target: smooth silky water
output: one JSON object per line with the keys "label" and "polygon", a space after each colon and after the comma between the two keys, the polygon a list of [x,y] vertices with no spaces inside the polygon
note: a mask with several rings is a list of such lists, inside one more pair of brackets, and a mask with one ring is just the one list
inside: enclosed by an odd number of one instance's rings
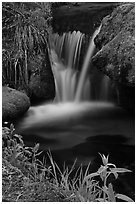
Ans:
{"label": "smooth silky water", "polygon": [[[134,118],[116,104],[117,98],[113,104],[113,100],[109,100],[110,93],[114,91],[111,86],[111,82],[107,76],[103,76],[95,78],[89,74],[89,68],[92,72],[91,59],[95,49],[94,38],[101,28],[98,28],[95,32],[90,40],[89,46],[82,65],[80,65],[81,51],[82,44],[84,37],[82,33],[74,31],[74,32],[65,33],[61,36],[54,34],[49,38],[50,46],[50,56],[56,87],[56,95],[55,100],[51,103],[47,103],[32,107],[28,111],[17,127],[17,132],[22,134],[27,145],[33,145],[38,142],[40,145],[40,149],[46,151],[50,149],[58,163],[63,166],[64,160],[68,165],[73,163],[76,158],[78,165],[80,164],[87,165],[90,161],[92,165],[92,170],[97,168],[101,163],[98,152],[110,155],[111,162],[120,167],[127,167],[132,168],[134,163]],[[128,188],[133,188],[134,182],[131,175],[128,182],[131,182]],[[128,174],[124,180],[128,179]]]}

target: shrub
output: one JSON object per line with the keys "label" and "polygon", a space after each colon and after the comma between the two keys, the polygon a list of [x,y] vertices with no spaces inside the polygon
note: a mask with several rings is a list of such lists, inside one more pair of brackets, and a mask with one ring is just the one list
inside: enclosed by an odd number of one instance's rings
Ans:
{"label": "shrub", "polygon": [[3,2],[2,5],[2,42],[3,48],[2,52],[3,74],[2,73],[3,79],[3,83],[8,83],[11,87],[16,88],[23,85],[27,90],[29,76],[28,65],[28,59],[32,56],[34,56],[39,53],[44,53],[47,46],[47,39],[48,33],[49,23],[51,19],[51,3],[38,2],[34,3],[17,2],[11,3],[13,2]]}
{"label": "shrub", "polygon": [[[19,168],[29,180],[28,184],[30,191],[33,189],[33,193],[38,194],[40,193],[42,188],[47,189],[48,185],[48,193],[46,197],[48,197],[51,191],[54,192],[55,197],[54,202],[57,196],[59,200],[63,201],[67,201],[74,202],[72,201],[81,202],[116,202],[120,200],[130,202],[134,202],[132,199],[125,195],[117,193],[114,191],[112,183],[108,179],[111,174],[117,179],[119,174],[122,173],[131,172],[130,170],[123,168],[117,168],[115,164],[109,163],[109,156],[107,156],[100,154],[102,160],[102,164],[98,170],[93,173],[89,173],[89,169],[90,163],[87,167],[85,172],[81,166],[76,170],[76,160],[70,168],[64,165],[64,169],[62,171],[54,160],[50,152],[47,153],[50,163],[47,163],[47,161],[44,157],[42,162],[37,158],[41,153],[39,150],[39,144],[36,144],[33,148],[25,146],[21,136],[14,133],[14,127],[11,123],[10,128],[3,128],[3,159],[8,161],[14,166]],[[95,178],[99,176],[102,182]],[[41,195],[45,201],[45,195]],[[49,200],[52,201],[52,194]],[[27,191],[29,196],[31,192]],[[39,188],[35,188],[36,185]],[[32,186],[30,189],[30,185]]]}

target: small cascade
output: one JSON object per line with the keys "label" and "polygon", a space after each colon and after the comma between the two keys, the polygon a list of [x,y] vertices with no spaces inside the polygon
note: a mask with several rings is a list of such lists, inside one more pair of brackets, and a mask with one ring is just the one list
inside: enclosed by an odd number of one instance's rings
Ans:
{"label": "small cascade", "polygon": [[94,32],[94,33],[91,39],[87,52],[83,65],[81,74],[79,80],[77,89],[75,99],[76,101],[80,101],[82,93],[83,93],[83,84],[86,83],[86,77],[88,69],[89,63],[90,65],[90,60],[94,52],[95,48],[94,40],[95,36],[99,33],[101,26]]}
{"label": "small cascade", "polygon": [[[51,53],[52,55],[54,51],[58,57],[58,62],[62,62],[66,68],[75,68],[78,66],[75,64],[79,62],[79,59],[81,50],[82,40],[84,36],[80,31],[74,31],[71,33],[72,32],[65,33],[64,32],[62,36],[60,36],[57,34],[56,33],[51,35],[49,39],[49,41],[51,49]],[[53,60],[54,62],[54,59]]]}
{"label": "small cascade", "polygon": [[51,49],[51,55],[53,64],[52,65],[53,72],[55,77],[56,91],[56,97],[55,101],[57,102],[61,102],[74,101],[77,86],[78,74],[78,68],[81,51],[82,39],[83,41],[84,34],[83,34],[79,31],[72,31],[74,32],[64,33],[61,37],[57,34],[53,34],[50,38],[49,40]]}
{"label": "small cascade", "polygon": [[[57,35],[56,33],[51,35],[49,39],[51,56],[52,62],[52,69],[54,74],[56,87],[56,95],[55,102],[73,102],[88,101],[92,100],[91,86],[91,82],[87,73],[91,61],[91,57],[93,56],[95,48],[94,41],[95,36],[99,33],[101,26],[93,33],[93,34],[89,44],[83,63],[82,67],[79,62],[81,57],[81,52],[82,44],[84,36],[80,31],[76,31],[65,33],[64,32],[62,36]],[[101,83],[101,87],[100,90],[97,90],[99,96],[97,99],[104,101],[106,101],[108,96],[107,97],[108,91],[109,81],[106,77],[102,77],[102,79],[97,83]]]}

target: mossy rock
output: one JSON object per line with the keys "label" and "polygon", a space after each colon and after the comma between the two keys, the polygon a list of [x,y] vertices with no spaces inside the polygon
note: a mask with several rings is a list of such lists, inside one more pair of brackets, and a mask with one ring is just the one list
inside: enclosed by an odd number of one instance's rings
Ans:
{"label": "mossy rock", "polygon": [[92,59],[92,63],[101,71],[112,79],[117,88],[119,97],[119,105],[120,105],[129,110],[134,111],[135,103],[135,6],[134,1],[130,3],[120,3],[120,5],[114,9],[111,15],[105,17],[102,21],[102,25],[101,29],[99,33],[96,37],[94,41],[96,46],[99,50],[96,54]]}
{"label": "mossy rock", "polygon": [[30,101],[27,95],[26,94],[11,88],[4,86],[2,88],[2,120],[5,121],[12,121],[21,115],[22,115],[27,111],[30,106]]}
{"label": "mossy rock", "polygon": [[115,9],[114,10],[111,15],[105,17],[102,21],[102,25],[100,33],[96,36],[95,41],[96,47],[99,48],[99,51],[92,59],[93,64],[99,69],[101,70],[107,75],[115,81],[124,85],[131,86],[133,87],[135,83],[135,7],[134,3],[123,3]]}
{"label": "mossy rock", "polygon": [[55,86],[53,74],[51,68],[48,52],[46,50],[46,54],[40,54],[29,60],[29,71],[30,75],[29,84],[30,98],[32,102],[32,103],[39,102],[46,100],[53,100],[55,96]]}

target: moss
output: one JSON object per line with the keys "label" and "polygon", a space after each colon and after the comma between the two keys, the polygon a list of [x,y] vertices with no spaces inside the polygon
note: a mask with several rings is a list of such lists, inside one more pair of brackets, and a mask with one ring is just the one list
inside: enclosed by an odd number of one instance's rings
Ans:
{"label": "moss", "polygon": [[[101,49],[92,59],[93,63],[97,68],[101,70],[115,81],[127,85],[134,86],[135,80],[134,82],[135,76],[135,38],[134,34],[135,26],[135,18],[134,3],[126,3],[121,5],[115,9],[114,10],[110,16],[105,17],[102,21],[102,27],[100,33],[96,36],[95,41],[96,46],[100,49]],[[106,62],[105,64],[102,62]]]}

